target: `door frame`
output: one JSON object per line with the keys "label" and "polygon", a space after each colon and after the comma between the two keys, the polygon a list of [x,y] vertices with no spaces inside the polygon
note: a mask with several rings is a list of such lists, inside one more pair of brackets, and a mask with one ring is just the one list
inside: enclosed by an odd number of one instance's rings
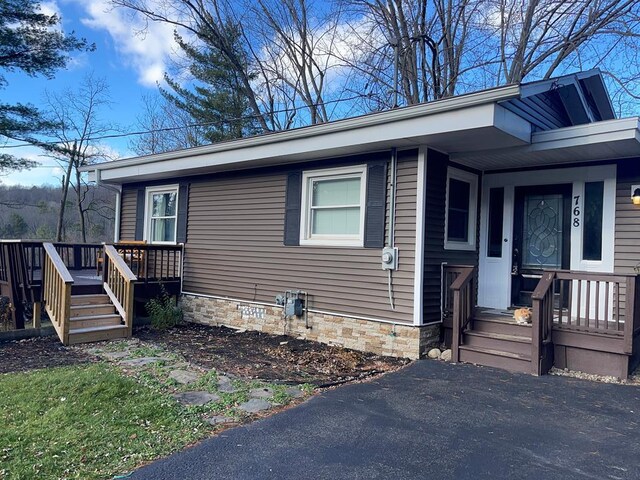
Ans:
{"label": "door frame", "polygon": [[[593,165],[592,166],[544,169],[497,173],[484,173],[482,181],[480,220],[478,306],[505,309],[511,306],[511,278],[515,187],[543,185],[572,184],[572,207],[570,269],[595,272],[612,273],[614,268],[616,181],[617,164]],[[582,260],[582,219],[584,192],[584,183],[593,181],[604,181],[602,235],[602,259],[598,261]],[[503,237],[501,257],[487,257],[489,195],[490,189],[504,187],[503,230]],[[573,225],[574,217],[578,219],[578,228]],[[578,215],[574,215],[573,207],[578,207]]]}

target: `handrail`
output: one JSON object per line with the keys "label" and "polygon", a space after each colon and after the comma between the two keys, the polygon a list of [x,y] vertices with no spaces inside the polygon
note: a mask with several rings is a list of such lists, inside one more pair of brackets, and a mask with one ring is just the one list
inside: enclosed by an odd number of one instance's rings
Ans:
{"label": "handrail", "polygon": [[110,298],[128,330],[128,337],[131,333],[133,324],[134,300],[134,290],[137,279],[124,260],[113,245],[104,245],[104,250],[105,254],[103,275],[104,283],[104,290]]}
{"label": "handrail", "polygon": [[461,273],[452,284],[450,288],[454,294],[453,302],[452,335],[452,344],[451,346],[452,360],[455,363],[459,361],[459,347],[462,342],[462,336],[472,317],[474,312],[474,301],[475,287],[474,289],[476,268],[475,266],[461,267]]}
{"label": "handrail", "polygon": [[66,345],[69,343],[69,325],[71,302],[71,289],[74,282],[72,277],[54,246],[50,243],[44,242],[43,247],[45,253],[43,267],[44,271],[43,278],[43,299],[47,313],[62,343]]}
{"label": "handrail", "polygon": [[[545,368],[542,364],[543,356],[550,353],[550,349],[545,349],[545,346],[551,342],[551,336],[553,319],[554,297],[554,280],[558,272],[552,271],[544,271],[542,277],[532,294],[532,326],[531,359],[531,373],[535,375],[540,375],[546,373]],[[546,362],[550,366],[553,362]]]}

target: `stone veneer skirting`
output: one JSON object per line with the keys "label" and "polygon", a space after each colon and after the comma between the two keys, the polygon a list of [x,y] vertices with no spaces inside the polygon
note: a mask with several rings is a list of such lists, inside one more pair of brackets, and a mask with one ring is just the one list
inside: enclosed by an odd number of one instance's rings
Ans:
{"label": "stone veneer skirting", "polygon": [[332,345],[389,356],[416,359],[426,354],[427,348],[438,343],[440,334],[440,325],[416,327],[412,325],[394,324],[352,318],[348,317],[309,312],[308,319],[310,330],[305,327],[304,317],[283,318],[282,307],[269,305],[261,305],[232,300],[182,294],[180,301],[186,321],[203,324],[245,329],[280,335],[289,335]]}

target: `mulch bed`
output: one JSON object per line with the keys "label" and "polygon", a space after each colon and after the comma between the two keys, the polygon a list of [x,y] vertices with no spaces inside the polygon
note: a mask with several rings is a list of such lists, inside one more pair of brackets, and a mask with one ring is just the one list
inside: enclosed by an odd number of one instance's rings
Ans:
{"label": "mulch bed", "polygon": [[[185,324],[170,330],[160,331],[147,327],[137,328],[133,336],[147,343],[158,344],[183,357],[189,362],[207,369],[213,369],[247,379],[257,379],[273,382],[297,384],[308,383],[318,386],[329,386],[367,378],[382,373],[395,370],[407,364],[407,360],[387,357],[330,346],[319,343],[281,335],[273,335],[250,331],[239,331],[223,327],[215,327],[193,324]],[[87,353],[85,348],[64,347],[55,336],[0,343],[0,373],[16,372],[44,368],[72,365],[97,361],[97,357]]]}
{"label": "mulch bed", "polygon": [[254,378],[272,382],[293,383],[309,383],[319,386],[333,385],[366,378],[381,373],[397,369],[407,364],[408,360],[387,357],[335,347],[282,335],[273,335],[251,331],[238,331],[223,327],[216,327],[193,324],[185,324],[168,331],[159,331],[146,327],[136,330],[133,335],[141,340],[160,344],[181,355],[188,361],[208,369],[215,369],[245,378]]}
{"label": "mulch bed", "polygon": [[72,348],[63,347],[56,335],[49,337],[38,337],[16,341],[0,342],[0,373],[17,372],[43,368],[66,366],[92,362],[98,359],[93,356]]}

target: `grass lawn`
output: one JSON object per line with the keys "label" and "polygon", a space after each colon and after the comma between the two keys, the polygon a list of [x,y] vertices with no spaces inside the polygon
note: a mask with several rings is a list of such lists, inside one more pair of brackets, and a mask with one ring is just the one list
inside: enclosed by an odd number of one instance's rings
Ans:
{"label": "grass lawn", "polygon": [[109,479],[116,475],[126,473],[142,463],[168,454],[209,435],[214,429],[176,402],[167,394],[122,375],[116,368],[103,363],[56,368],[23,373],[0,374],[0,479],[60,479],[64,478]]}

